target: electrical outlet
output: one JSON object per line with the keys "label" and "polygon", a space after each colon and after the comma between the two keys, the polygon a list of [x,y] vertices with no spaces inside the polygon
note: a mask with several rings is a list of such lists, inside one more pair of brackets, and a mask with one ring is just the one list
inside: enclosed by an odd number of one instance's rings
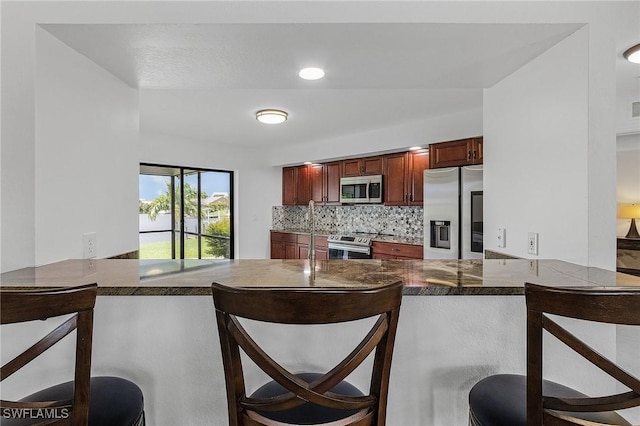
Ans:
{"label": "electrical outlet", "polygon": [[497,237],[498,241],[497,246],[500,248],[505,248],[506,246],[506,229],[504,228],[498,228],[498,235]]}
{"label": "electrical outlet", "polygon": [[97,251],[97,237],[95,232],[90,232],[92,233],[87,233],[83,234],[83,258],[88,259],[95,258]]}
{"label": "electrical outlet", "polygon": [[530,254],[534,255],[538,255],[538,233],[533,232],[529,232],[528,234],[527,253]]}
{"label": "electrical outlet", "polygon": [[537,259],[530,259],[529,262],[529,273],[534,275],[537,276],[538,276],[538,268],[539,268]]}

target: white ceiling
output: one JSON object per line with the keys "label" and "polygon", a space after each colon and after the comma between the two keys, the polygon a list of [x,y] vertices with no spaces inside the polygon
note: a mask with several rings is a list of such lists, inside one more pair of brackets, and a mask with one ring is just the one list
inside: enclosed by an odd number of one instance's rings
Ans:
{"label": "white ceiling", "polygon": [[[381,128],[482,106],[482,89],[493,85],[578,29],[578,24],[404,24],[49,24],[41,27],[131,86],[140,88],[141,131],[167,134],[199,140],[254,145],[284,145]],[[268,126],[255,121],[255,111],[264,108],[280,108],[289,112],[289,120],[281,126]],[[303,81],[296,74],[303,66],[319,66],[325,69],[327,77],[318,81]]]}

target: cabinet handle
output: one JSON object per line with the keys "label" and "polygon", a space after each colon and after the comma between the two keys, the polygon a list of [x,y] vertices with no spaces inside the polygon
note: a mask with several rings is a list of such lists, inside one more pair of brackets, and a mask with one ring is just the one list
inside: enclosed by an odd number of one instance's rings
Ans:
{"label": "cabinet handle", "polygon": [[471,160],[472,158],[472,152],[470,149],[468,152],[468,160]]}
{"label": "cabinet handle", "polygon": [[473,154],[473,158],[476,159],[477,159],[477,151],[474,150]]}
{"label": "cabinet handle", "polygon": [[413,202],[413,195],[411,194],[409,194],[409,201],[412,202]]}

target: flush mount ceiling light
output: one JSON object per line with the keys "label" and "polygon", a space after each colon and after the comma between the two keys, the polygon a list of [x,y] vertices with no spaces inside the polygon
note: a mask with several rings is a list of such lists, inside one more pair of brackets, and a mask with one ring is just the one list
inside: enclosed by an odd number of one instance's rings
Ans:
{"label": "flush mount ceiling light", "polygon": [[323,78],[325,74],[323,70],[319,68],[315,67],[307,67],[309,68],[304,68],[300,70],[298,74],[302,79],[309,80],[317,80]]}
{"label": "flush mount ceiling light", "polygon": [[623,54],[624,57],[629,61],[635,63],[639,63],[640,65],[640,44],[636,44],[636,45],[626,50]]}
{"label": "flush mount ceiling light", "polygon": [[284,111],[275,109],[264,109],[256,112],[256,119],[262,123],[269,124],[277,124],[282,123],[288,119],[288,113]]}

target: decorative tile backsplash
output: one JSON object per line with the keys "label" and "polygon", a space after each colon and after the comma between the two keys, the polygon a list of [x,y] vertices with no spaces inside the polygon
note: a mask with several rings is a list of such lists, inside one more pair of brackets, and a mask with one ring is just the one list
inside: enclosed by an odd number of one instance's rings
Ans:
{"label": "decorative tile backsplash", "polygon": [[[423,207],[388,206],[374,205],[364,205],[362,206],[316,206],[314,211],[316,231],[326,233],[353,233],[357,232],[372,233],[419,238],[423,237],[423,222],[424,218]],[[272,211],[272,230],[309,230],[308,206],[273,206]]]}

